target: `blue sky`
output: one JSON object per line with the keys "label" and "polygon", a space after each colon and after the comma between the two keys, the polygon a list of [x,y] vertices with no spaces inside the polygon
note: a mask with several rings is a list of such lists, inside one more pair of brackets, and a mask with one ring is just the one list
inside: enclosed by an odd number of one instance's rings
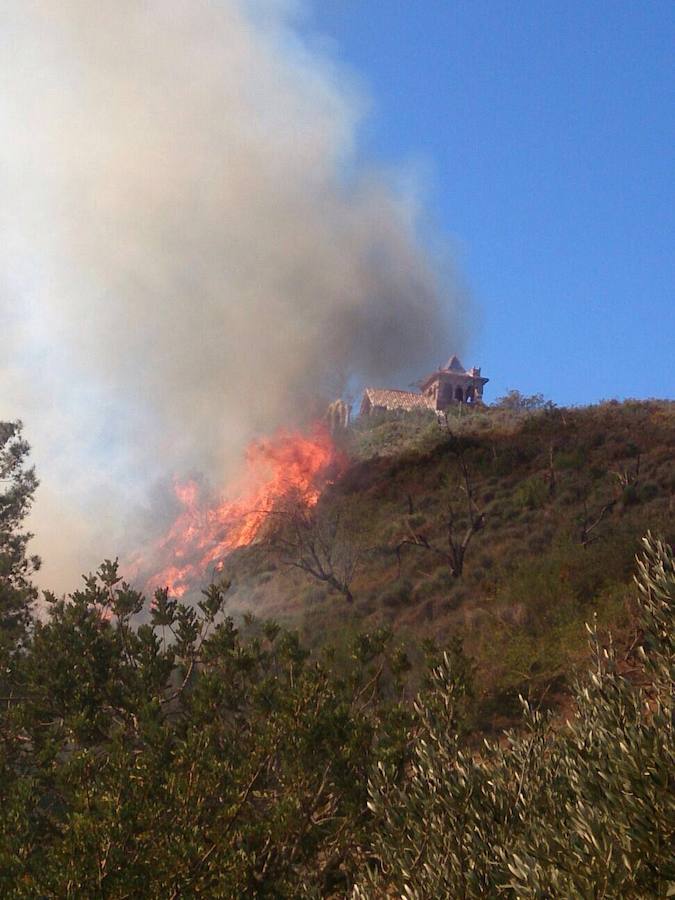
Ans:
{"label": "blue sky", "polygon": [[330,54],[352,72],[371,103],[361,136],[363,154],[384,163],[409,163],[424,174],[425,203],[434,222],[454,241],[462,270],[477,301],[478,317],[463,363],[480,365],[491,379],[486,395],[490,400],[514,387],[526,393],[540,392],[560,404],[586,403],[613,397],[675,397],[674,149],[675,145],[675,3],[577,0],[532,2],[495,0],[374,0],[315,0],[302,26],[311,41],[323,40]]}

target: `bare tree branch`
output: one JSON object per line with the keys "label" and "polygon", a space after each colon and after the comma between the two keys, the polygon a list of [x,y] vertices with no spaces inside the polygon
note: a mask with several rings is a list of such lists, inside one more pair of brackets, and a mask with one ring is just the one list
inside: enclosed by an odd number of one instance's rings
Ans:
{"label": "bare tree branch", "polygon": [[459,491],[464,494],[465,500],[464,518],[467,523],[462,537],[457,533],[460,527],[459,518],[451,500],[448,501],[445,523],[447,538],[447,547],[437,545],[426,535],[413,527],[410,516],[406,524],[410,535],[398,543],[396,550],[400,575],[401,559],[401,551],[406,547],[415,547],[440,557],[448,566],[453,577],[458,579],[462,575],[466,553],[474,535],[484,528],[485,514],[479,508],[475,500],[473,484],[462,448],[458,445],[455,449],[459,471]]}
{"label": "bare tree branch", "polygon": [[591,534],[601,523],[607,514],[611,512],[616,504],[616,500],[612,500],[603,506],[593,522],[590,518],[586,501],[584,501],[584,518],[581,532],[580,541],[584,548],[585,548],[598,539],[599,535],[591,536]]}
{"label": "bare tree branch", "polygon": [[301,570],[314,579],[328,585],[343,595],[349,603],[353,603],[352,584],[359,566],[367,552],[357,528],[345,519],[343,509],[339,507],[328,510],[308,507],[300,502],[295,502],[276,512],[280,524],[270,538],[269,545],[279,558],[283,565]]}

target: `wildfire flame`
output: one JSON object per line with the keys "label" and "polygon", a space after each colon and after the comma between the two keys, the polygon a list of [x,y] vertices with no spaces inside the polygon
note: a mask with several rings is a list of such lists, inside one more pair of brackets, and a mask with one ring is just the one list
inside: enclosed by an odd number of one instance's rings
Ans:
{"label": "wildfire flame", "polygon": [[341,460],[329,433],[323,426],[315,426],[308,434],[280,431],[270,438],[252,442],[247,449],[242,475],[215,501],[206,496],[196,480],[174,481],[174,493],[182,509],[166,534],[146,553],[140,554],[131,563],[132,575],[147,572],[152,564],[155,573],[146,579],[145,588],[150,592],[159,587],[168,587],[172,594],[180,597],[190,588],[204,581],[212,570],[221,569],[223,558],[234,549],[251,544],[258,536],[273,512],[286,497],[292,496],[308,506],[315,505],[323,489],[336,472]]}

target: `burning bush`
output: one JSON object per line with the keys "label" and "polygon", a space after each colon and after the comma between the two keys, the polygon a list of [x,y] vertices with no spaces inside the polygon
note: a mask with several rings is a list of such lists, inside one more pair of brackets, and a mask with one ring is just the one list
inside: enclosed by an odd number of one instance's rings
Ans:
{"label": "burning bush", "polygon": [[322,490],[342,467],[342,458],[326,428],[318,425],[305,434],[281,431],[268,439],[255,441],[249,446],[241,475],[217,496],[213,497],[196,481],[175,481],[174,490],[181,511],[165,534],[150,547],[137,555],[130,563],[131,574],[149,590],[166,586],[177,596],[182,596],[190,589],[196,589],[222,567],[223,559],[234,549],[253,543],[262,533],[279,508],[288,504],[289,497],[300,508],[309,508],[315,505]]}

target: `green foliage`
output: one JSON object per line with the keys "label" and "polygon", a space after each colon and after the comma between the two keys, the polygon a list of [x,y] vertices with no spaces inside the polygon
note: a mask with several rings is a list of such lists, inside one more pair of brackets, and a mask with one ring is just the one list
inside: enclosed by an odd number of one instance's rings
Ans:
{"label": "green foliage", "polygon": [[119,577],[117,562],[106,561],[67,601],[50,596],[47,621],[35,624],[34,634],[17,663],[0,718],[0,896],[167,897],[324,896],[333,884],[345,884],[354,865],[353,848],[363,842],[367,774],[376,758],[401,761],[407,717],[396,699],[410,664],[400,647],[391,647],[391,633],[383,629],[358,636],[347,677],[335,674],[325,658],[312,657],[296,635],[269,621],[249,620],[246,638],[222,612],[227,585],[210,585],[194,609],[157,590],[147,623],[133,624],[143,607],[143,598]]}
{"label": "green foliage", "polygon": [[[66,600],[47,594],[46,614],[27,629],[33,568],[20,527],[36,484],[17,425],[4,430],[1,517],[7,565],[2,591],[6,655],[0,677],[0,897],[484,897],[644,897],[673,895],[673,642],[674,556],[665,544],[648,537],[638,571],[638,612],[627,600],[635,550],[648,519],[670,538],[673,404],[634,404],[579,410],[484,408],[450,417],[451,436],[431,420],[383,419],[345,437],[363,450],[362,460],[322,496],[320,514],[345,526],[347,534],[314,529],[326,575],[367,553],[354,576],[355,603],[344,603],[328,579],[310,579],[304,569],[274,564],[261,544],[230,558],[233,583],[213,584],[190,604],[158,590],[151,604],[121,578],[117,561],[107,561]],[[461,445],[486,521],[458,584],[435,556],[411,554],[398,564],[393,548],[407,525],[438,547],[449,538],[444,486],[456,447]],[[595,608],[600,613],[592,632],[593,668],[570,697],[563,692],[581,661],[584,622]],[[529,697],[520,727],[497,741],[493,731],[520,716],[519,692]],[[248,602],[238,628],[228,615],[234,596]],[[293,629],[302,601],[306,604],[305,643]],[[289,628],[267,619],[271,596]],[[609,622],[617,633],[617,649],[599,634]],[[450,498],[460,507],[463,495],[460,484]],[[362,542],[352,555],[355,522]],[[551,459],[556,490],[548,491]],[[570,721],[560,721],[561,699]]]}
{"label": "green foliage", "polygon": [[641,637],[631,660],[640,677],[627,680],[611,643],[603,647],[597,628],[591,628],[593,664],[587,679],[576,686],[574,708],[566,725],[524,701],[524,725],[501,740],[474,746],[477,668],[457,635],[443,647],[426,640],[427,674],[412,706],[404,701],[411,660],[388,627],[354,635],[347,662],[336,668],[330,648],[311,654],[294,632],[249,615],[243,634],[223,612],[228,583],[210,585],[194,609],[158,590],[147,615],[143,597],[120,578],[117,562],[106,561],[68,600],[48,596],[49,611],[15,660],[0,717],[0,895],[10,898],[55,897],[383,897],[626,897],[667,896],[675,880],[670,850],[675,834],[673,701],[675,670],[675,562],[669,547],[648,535],[637,573]]}
{"label": "green foliage", "polygon": [[368,458],[376,455],[391,456],[399,453],[403,450],[433,446],[441,436],[435,413],[429,410],[417,410],[406,413],[378,411],[369,416],[361,417],[357,419],[349,436],[348,448],[351,454],[359,458]]}
{"label": "green foliage", "polygon": [[550,401],[546,401],[541,393],[529,396],[524,395],[518,390],[512,389],[504,396],[495,400],[493,406],[499,408],[520,411],[532,411],[544,409],[552,409],[554,405]]}
{"label": "green foliage", "polygon": [[39,557],[27,554],[27,545],[32,535],[21,530],[22,523],[29,511],[38,482],[33,468],[27,468],[28,445],[22,437],[22,422],[0,422],[0,662],[24,634],[29,618],[30,606],[36,597],[36,591],[30,580],[31,576],[40,566]]}
{"label": "green foliage", "polygon": [[530,510],[541,508],[546,502],[548,495],[548,489],[541,477],[533,477],[523,482],[517,489],[514,494],[514,500],[517,505]]}
{"label": "green foliage", "polygon": [[447,655],[433,671],[430,693],[421,695],[415,705],[416,720],[412,760],[403,777],[380,763],[370,780],[368,805],[373,815],[370,860],[353,892],[353,898],[400,896],[406,898],[511,896],[521,898],[562,897],[667,897],[675,891],[675,866],[672,853],[675,839],[675,745],[673,700],[675,683],[675,562],[669,547],[647,535],[638,575],[643,639],[638,651],[648,686],[636,686],[622,674],[612,643],[603,647],[596,628],[590,628],[593,663],[587,679],[576,687],[574,712],[564,726],[524,701],[524,729],[509,734],[507,744],[486,741],[480,752],[469,752],[461,742],[458,710],[465,691],[462,674]]}
{"label": "green foliage", "polygon": [[562,471],[569,470],[574,470],[578,471],[583,469],[587,464],[587,457],[582,448],[577,447],[568,451],[559,453],[555,455],[555,468]]}

